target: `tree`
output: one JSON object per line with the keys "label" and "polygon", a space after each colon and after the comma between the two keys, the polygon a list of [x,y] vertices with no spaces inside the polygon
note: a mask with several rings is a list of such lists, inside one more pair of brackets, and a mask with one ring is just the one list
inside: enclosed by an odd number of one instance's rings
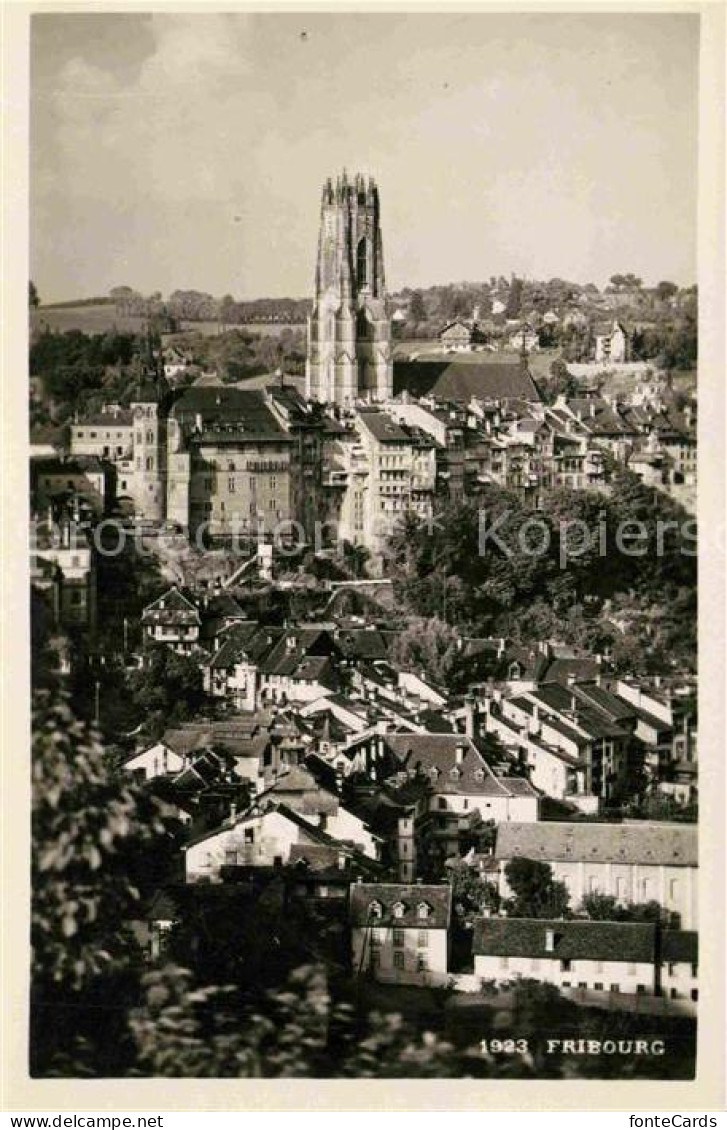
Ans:
{"label": "tree", "polygon": [[40,300],[37,289],[33,281],[30,279],[28,286],[28,297],[29,307],[36,308],[40,305]]}
{"label": "tree", "polygon": [[158,728],[157,723],[182,720],[193,716],[204,703],[203,677],[198,663],[191,657],[178,654],[161,644],[152,648],[146,654],[144,667],[131,673],[129,680],[129,691],[135,706],[147,722]]}
{"label": "tree", "polygon": [[421,291],[416,290],[412,293],[409,305],[408,317],[410,322],[419,323],[427,320],[427,311]]}
{"label": "tree", "polygon": [[403,632],[397,636],[393,644],[392,661],[397,668],[419,672],[436,683],[447,684],[452,674],[458,655],[458,633],[443,621],[436,618],[413,620]]}
{"label": "tree", "polygon": [[505,314],[508,319],[512,319],[517,318],[520,312],[522,303],[523,280],[514,277],[509,288]]}
{"label": "tree", "polygon": [[569,893],[565,884],[555,879],[550,864],[515,856],[505,867],[505,876],[514,896],[504,904],[509,916],[521,918],[563,918],[568,916]]}
{"label": "tree", "polygon": [[66,1045],[85,1039],[87,1061],[105,1053],[100,1045],[90,1052],[94,1038],[121,1038],[117,1010],[124,997],[127,976],[135,961],[135,947],[125,928],[140,902],[138,853],[155,853],[157,840],[166,833],[162,809],[133,783],[114,778],[96,733],[75,718],[59,692],[40,691],[34,695],[32,765],[31,1045],[33,1074],[52,1072]]}
{"label": "tree", "polygon": [[678,287],[675,283],[668,281],[660,281],[656,287],[656,294],[661,301],[666,301],[675,296],[678,292]]}
{"label": "tree", "polygon": [[452,889],[452,904],[455,918],[460,925],[472,926],[476,918],[481,917],[485,910],[498,911],[500,901],[497,888],[494,884],[484,880],[474,868],[463,864],[455,868],[451,873],[450,882]]}

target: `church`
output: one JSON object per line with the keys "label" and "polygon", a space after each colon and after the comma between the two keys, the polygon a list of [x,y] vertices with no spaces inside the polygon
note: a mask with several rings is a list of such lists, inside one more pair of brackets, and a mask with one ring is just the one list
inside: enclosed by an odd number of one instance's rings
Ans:
{"label": "church", "polygon": [[358,173],[350,183],[345,172],[333,184],[330,177],[323,187],[313,309],[309,318],[306,369],[306,398],[350,408],[358,400],[385,400],[392,395],[391,326],[386,297],[378,188],[372,178],[367,181]]}

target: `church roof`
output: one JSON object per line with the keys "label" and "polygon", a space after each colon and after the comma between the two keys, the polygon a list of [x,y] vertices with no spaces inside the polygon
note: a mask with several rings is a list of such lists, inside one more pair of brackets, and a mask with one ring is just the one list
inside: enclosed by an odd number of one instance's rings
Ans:
{"label": "church roof", "polygon": [[481,399],[504,399],[521,398],[527,401],[539,401],[540,397],[529,370],[518,359],[510,361],[499,360],[491,361],[450,360],[434,361],[394,361],[393,372],[394,396],[405,391],[417,397],[430,395],[462,402],[469,402],[473,397]]}

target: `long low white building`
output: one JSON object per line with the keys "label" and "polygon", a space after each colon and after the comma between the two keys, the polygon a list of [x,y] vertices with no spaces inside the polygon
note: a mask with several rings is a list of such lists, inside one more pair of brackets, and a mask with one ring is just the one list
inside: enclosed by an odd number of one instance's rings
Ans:
{"label": "long low white building", "polygon": [[624,905],[656,901],[664,908],[678,915],[680,930],[696,930],[698,925],[697,829],[695,825],[648,822],[614,823],[546,822],[532,823],[503,823],[498,826],[494,853],[499,865],[499,889],[504,898],[510,895],[505,872],[508,862],[517,857],[549,863],[556,879],[564,882],[569,890],[572,906],[577,907],[586,895],[596,892],[613,896]]}

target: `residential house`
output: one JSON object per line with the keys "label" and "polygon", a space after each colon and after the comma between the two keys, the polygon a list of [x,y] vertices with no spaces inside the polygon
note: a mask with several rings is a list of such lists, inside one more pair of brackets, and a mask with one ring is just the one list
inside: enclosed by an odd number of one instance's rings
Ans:
{"label": "residential house", "polygon": [[44,522],[34,522],[31,527],[30,546],[30,578],[32,587],[45,595],[54,625],[70,629],[79,629],[92,635],[96,630],[97,597],[95,553],[87,532],[64,517],[58,526]]}
{"label": "residential house", "polygon": [[189,655],[197,647],[200,635],[201,617],[194,600],[181,591],[176,584],[144,608],[141,619],[145,646],[163,644],[171,648],[180,655]]}
{"label": "residential house", "polygon": [[629,349],[630,345],[629,336],[623,325],[617,320],[610,324],[597,326],[595,333],[595,359],[596,363],[617,364],[624,363],[629,360]]}
{"label": "residential house", "polygon": [[321,844],[330,847],[337,847],[342,857],[352,854],[357,857],[363,854],[353,845],[338,841],[323,829],[282,804],[263,807],[255,806],[241,815],[232,815],[226,823],[191,840],[184,845],[186,882],[220,882],[221,869],[226,866],[282,867],[289,863],[293,846]]}
{"label": "residential house", "polygon": [[449,934],[452,910],[452,891],[449,885],[389,883],[357,883],[352,885],[349,897],[349,914],[351,930],[351,959],[354,976],[364,975],[381,982],[420,985],[441,983],[447,974],[449,957]]}

